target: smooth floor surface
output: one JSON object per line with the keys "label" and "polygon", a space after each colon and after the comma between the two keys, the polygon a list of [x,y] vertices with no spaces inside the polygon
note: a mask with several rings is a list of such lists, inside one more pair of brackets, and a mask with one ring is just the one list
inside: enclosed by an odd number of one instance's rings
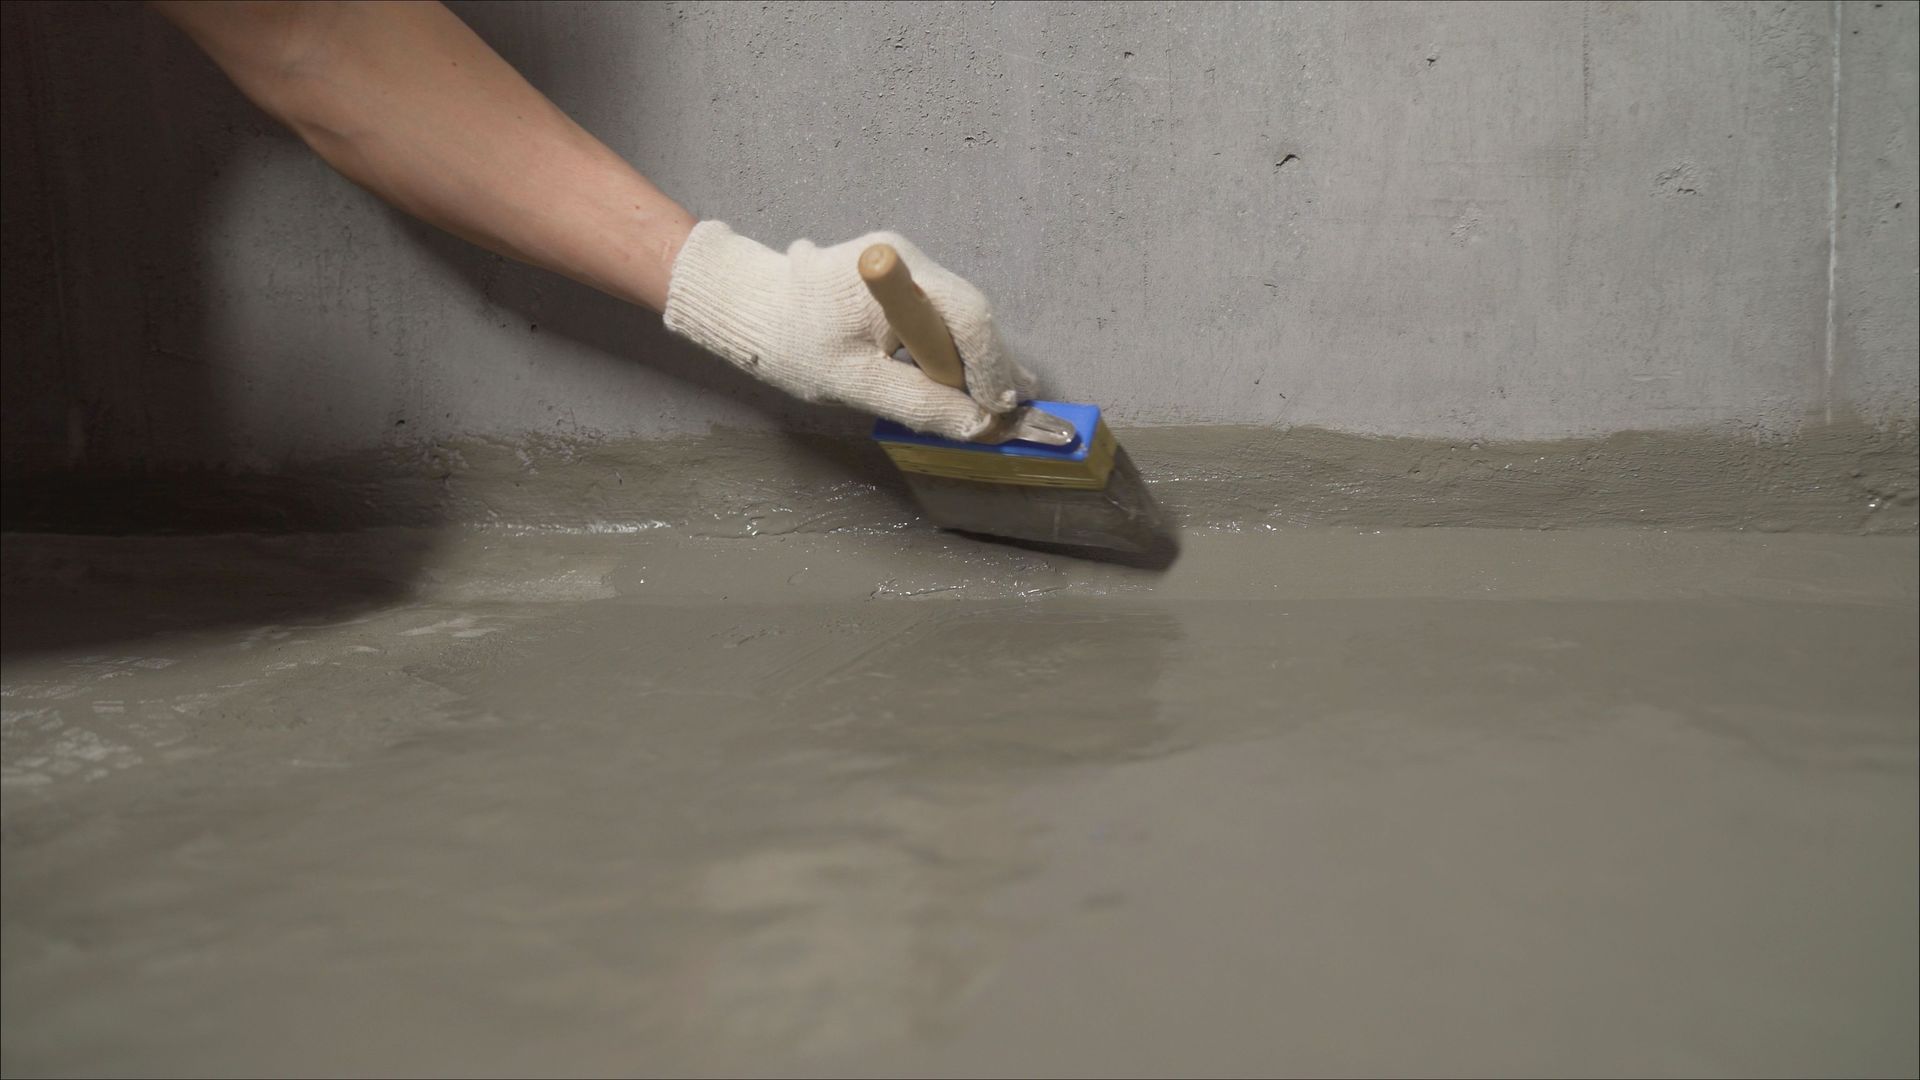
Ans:
{"label": "smooth floor surface", "polygon": [[5,538],[3,1060],[6,1074],[195,1074],[1912,1074],[1917,1070],[1916,544],[1913,539],[1615,532],[1315,531],[1198,534],[1164,575],[918,533],[707,540],[657,531],[625,536],[381,533],[265,538]]}

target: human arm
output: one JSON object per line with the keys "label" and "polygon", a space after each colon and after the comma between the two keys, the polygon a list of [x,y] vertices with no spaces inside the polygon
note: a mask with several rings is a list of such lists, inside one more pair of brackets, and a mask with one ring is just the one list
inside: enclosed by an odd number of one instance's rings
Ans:
{"label": "human arm", "polygon": [[[341,173],[410,214],[500,254],[546,268],[665,315],[667,326],[761,379],[805,399],[849,404],[922,430],[959,438],[1002,438],[1016,431],[1011,415],[1030,392],[1031,377],[1004,354],[984,296],[898,236],[887,232],[824,248],[801,240],[782,254],[737,234],[718,221],[700,222],[552,104],[444,6],[437,3],[209,2],[152,0],[152,5],[202,47],[249,98],[296,133]],[[951,330],[967,372],[965,392],[949,389],[890,357],[899,342],[854,269],[861,248],[877,239],[893,243]]]}
{"label": "human arm", "polygon": [[152,6],[192,37],[252,101],[291,129],[338,171],[394,206],[491,251],[539,266],[657,311],[664,310],[672,265],[696,219],[557,108],[448,9],[437,3],[202,2],[160,0]]}

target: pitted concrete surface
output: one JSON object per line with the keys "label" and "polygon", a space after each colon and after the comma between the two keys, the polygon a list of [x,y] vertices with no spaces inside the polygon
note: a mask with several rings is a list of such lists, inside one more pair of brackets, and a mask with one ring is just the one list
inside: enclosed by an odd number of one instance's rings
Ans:
{"label": "pitted concrete surface", "polygon": [[[991,297],[1008,349],[1047,380],[1048,397],[1102,404],[1119,427],[1227,424],[1467,442],[1606,438],[1622,430],[1783,437],[1855,416],[1877,430],[1920,426],[1920,179],[1920,8],[1881,0],[1575,4],[1297,2],[1284,4],[457,3],[457,12],[560,107],[689,208],[776,248],[894,228]],[[137,5],[0,4],[6,200],[0,459],[41,476],[103,468],[210,467],[252,473],[430,439],[656,439],[734,427],[777,432],[822,422],[823,416],[664,334],[655,316],[418,226],[337,175],[241,97],[177,32]]]}
{"label": "pitted concrete surface", "polygon": [[1916,543],[1913,538],[1582,532],[1296,530],[1200,533],[1163,575],[913,532],[712,539],[664,529],[624,537],[390,531],[268,538],[6,538],[4,670],[4,1066],[6,1074],[1723,1074],[1912,1074],[1916,1069]]}

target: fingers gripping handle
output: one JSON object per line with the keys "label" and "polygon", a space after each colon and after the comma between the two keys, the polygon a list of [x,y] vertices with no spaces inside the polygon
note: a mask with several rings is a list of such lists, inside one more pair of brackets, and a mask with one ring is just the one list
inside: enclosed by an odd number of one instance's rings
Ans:
{"label": "fingers gripping handle", "polygon": [[935,381],[955,389],[965,390],[965,372],[950,332],[937,310],[912,278],[907,266],[893,246],[882,243],[869,246],[858,259],[859,273],[874,298],[880,305],[889,323],[921,370]]}
{"label": "fingers gripping handle", "polygon": [[[893,246],[882,243],[868,246],[858,260],[859,274],[918,367],[935,382],[965,392],[965,371],[948,327],[933,304],[913,280],[907,266]],[[1018,439],[1054,446],[1070,446],[1077,437],[1071,424],[1035,409],[1024,408],[996,417],[987,431],[974,437],[978,442],[995,443]]]}

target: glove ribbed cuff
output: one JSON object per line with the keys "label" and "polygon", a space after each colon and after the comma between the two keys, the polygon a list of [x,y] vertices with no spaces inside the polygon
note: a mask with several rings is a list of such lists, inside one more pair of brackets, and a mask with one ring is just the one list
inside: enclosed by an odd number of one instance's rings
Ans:
{"label": "glove ribbed cuff", "polygon": [[779,253],[735,233],[721,221],[702,221],[693,228],[677,257],[672,272],[663,320],[668,329],[751,371],[772,348],[782,331],[787,260]]}

